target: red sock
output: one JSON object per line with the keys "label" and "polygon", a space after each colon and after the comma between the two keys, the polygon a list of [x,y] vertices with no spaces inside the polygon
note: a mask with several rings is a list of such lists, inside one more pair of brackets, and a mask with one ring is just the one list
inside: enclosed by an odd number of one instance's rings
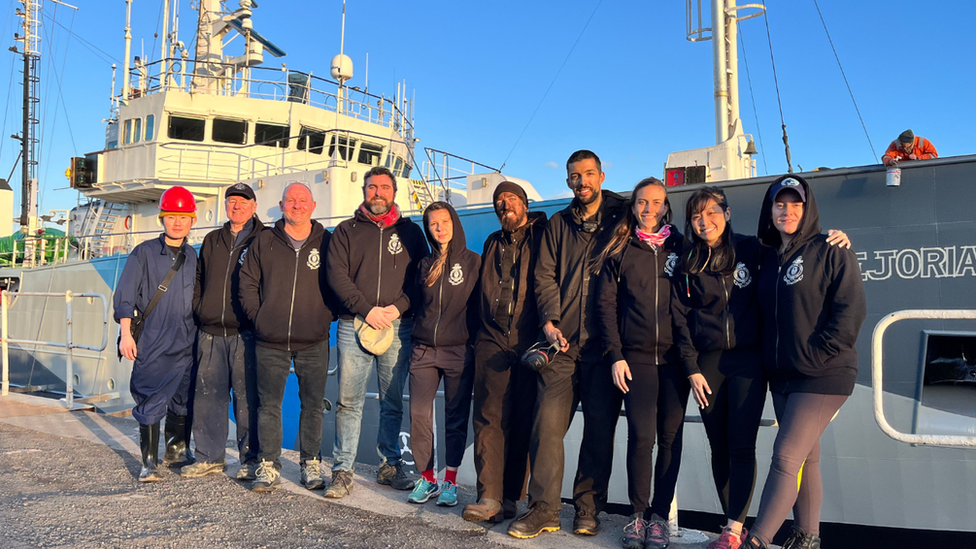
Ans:
{"label": "red sock", "polygon": [[456,484],[457,471],[453,470],[447,469],[445,473],[444,481],[457,485]]}
{"label": "red sock", "polygon": [[436,478],[433,469],[429,469],[427,470],[422,472],[422,477],[426,480],[431,483],[435,483],[436,482]]}

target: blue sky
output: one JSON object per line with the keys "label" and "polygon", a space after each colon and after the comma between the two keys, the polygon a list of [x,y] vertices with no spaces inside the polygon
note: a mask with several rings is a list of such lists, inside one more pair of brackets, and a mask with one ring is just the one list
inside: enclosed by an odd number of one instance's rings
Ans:
{"label": "blue sky", "polygon": [[[668,152],[714,144],[711,44],[685,41],[685,2],[589,0],[464,2],[444,0],[408,2],[348,1],[345,52],[353,58],[356,75],[349,85],[363,87],[369,51],[369,91],[391,96],[402,78],[415,98],[418,156],[427,145],[498,167],[507,160],[504,173],[531,181],[545,198],[566,193],[564,161],[577,148],[591,148],[603,158],[609,189],[625,190],[647,175],[661,176]],[[955,23],[976,21],[976,2],[942,1],[927,9],[916,2],[818,0],[878,157],[890,141],[907,127],[932,140],[942,156],[976,153],[976,77],[968,66],[976,49],[976,35]],[[122,66],[124,1],[74,0],[78,13],[45,1],[42,70],[42,210],[72,207],[78,200],[62,175],[70,157],[102,148],[113,61]],[[768,0],[768,22],[795,170],[876,163],[812,0]],[[341,0],[260,0],[253,26],[290,54],[281,61],[266,55],[266,67],[286,62],[290,68],[326,75],[331,57],[339,51]],[[756,17],[739,25],[746,56],[740,47],[740,112],[745,131],[757,137],[759,174],[787,171],[764,19]],[[5,102],[0,154],[0,177],[8,176],[19,144],[7,136],[20,131],[20,58],[2,48],[0,71],[7,83],[0,91]],[[133,55],[143,48],[150,59],[158,58],[157,26],[161,4],[154,0],[133,0]],[[181,40],[192,46],[196,14],[185,1],[181,7]],[[2,15],[4,45],[13,46],[15,0]],[[19,208],[19,167],[11,178]],[[748,64],[753,94],[745,77]]]}

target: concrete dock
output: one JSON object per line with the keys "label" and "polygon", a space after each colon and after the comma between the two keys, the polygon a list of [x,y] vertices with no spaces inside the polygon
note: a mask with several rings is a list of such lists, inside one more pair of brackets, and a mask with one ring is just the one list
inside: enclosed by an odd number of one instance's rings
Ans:
{"label": "concrete dock", "polygon": [[[440,508],[431,502],[419,506],[406,503],[406,494],[375,483],[375,467],[357,465],[355,491],[340,501],[324,500],[321,491],[308,491],[299,485],[298,452],[283,451],[282,486],[272,494],[256,494],[232,477],[238,466],[236,450],[228,445],[227,472],[198,479],[184,479],[174,472],[165,471],[163,483],[141,485],[136,479],[139,470],[138,425],[132,418],[112,417],[90,411],[67,412],[59,401],[13,393],[0,399],[0,479],[5,487],[0,494],[0,523],[5,547],[175,547],[208,545],[216,547],[452,547],[460,546],[571,549],[620,547],[620,536],[627,517],[603,513],[600,535],[589,537],[572,535],[572,506],[562,506],[563,530],[520,541],[506,534],[507,521],[489,528],[461,520],[460,509],[476,497],[472,486],[460,486],[458,507]],[[702,549],[716,535],[686,530],[671,542],[679,549]]]}

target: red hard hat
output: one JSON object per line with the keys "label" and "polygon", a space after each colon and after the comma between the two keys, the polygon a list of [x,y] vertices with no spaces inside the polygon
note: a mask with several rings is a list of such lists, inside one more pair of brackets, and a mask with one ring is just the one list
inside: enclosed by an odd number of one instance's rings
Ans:
{"label": "red hard hat", "polygon": [[159,202],[159,208],[161,213],[172,213],[195,214],[196,208],[196,203],[192,194],[186,188],[179,186],[168,188],[162,195]]}

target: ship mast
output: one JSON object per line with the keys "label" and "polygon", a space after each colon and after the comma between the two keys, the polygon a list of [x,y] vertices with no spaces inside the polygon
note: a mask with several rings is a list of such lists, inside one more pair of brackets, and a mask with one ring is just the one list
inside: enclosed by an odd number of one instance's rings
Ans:
{"label": "ship mast", "polygon": [[19,137],[22,147],[21,155],[22,165],[22,206],[19,222],[23,228],[28,228],[32,218],[36,219],[37,155],[38,139],[37,135],[39,96],[39,79],[38,70],[40,54],[40,30],[41,0],[19,0],[23,7],[15,13],[23,19],[24,36],[15,32],[15,41],[22,43],[19,51],[14,47],[13,52],[22,54],[23,60],[23,123],[22,132]]}

